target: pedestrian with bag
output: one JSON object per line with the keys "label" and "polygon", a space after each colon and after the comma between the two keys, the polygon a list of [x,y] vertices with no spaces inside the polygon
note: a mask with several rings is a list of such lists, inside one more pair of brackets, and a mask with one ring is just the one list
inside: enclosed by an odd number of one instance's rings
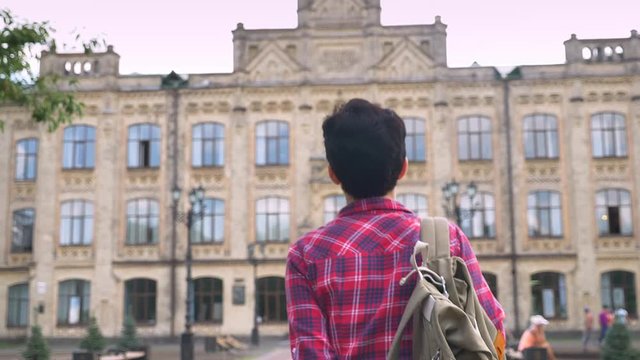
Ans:
{"label": "pedestrian with bag", "polygon": [[[348,203],[333,221],[301,237],[289,250],[286,272],[287,311],[289,320],[291,355],[293,359],[383,359],[387,358],[414,359],[425,357],[426,352],[435,353],[434,359],[455,359],[451,352],[467,351],[464,336],[473,336],[475,340],[468,359],[502,359],[504,350],[504,311],[489,289],[468,239],[457,226],[442,220],[430,219],[425,227],[417,216],[395,200],[394,188],[408,170],[405,147],[406,132],[403,120],[394,112],[360,99],[352,99],[325,119],[322,126],[329,176],[334,183],[341,186]],[[463,348],[447,349],[449,338],[436,340],[426,346],[420,340],[423,336],[442,335],[442,329],[462,328],[451,340]],[[430,318],[409,319],[416,309],[425,309],[431,303]],[[441,264],[450,264],[455,274],[438,274]],[[435,329],[426,335],[420,332]],[[445,245],[439,245],[444,236]]]}

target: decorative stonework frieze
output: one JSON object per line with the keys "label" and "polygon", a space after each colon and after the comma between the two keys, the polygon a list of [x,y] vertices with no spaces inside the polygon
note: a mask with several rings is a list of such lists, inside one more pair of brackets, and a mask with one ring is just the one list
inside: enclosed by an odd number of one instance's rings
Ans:
{"label": "decorative stonework frieze", "polygon": [[542,161],[544,162],[529,161],[526,165],[526,179],[527,183],[556,183],[560,182],[559,166],[558,162],[554,161]]}
{"label": "decorative stonework frieze", "polygon": [[264,252],[264,258],[283,258],[287,255],[289,247],[289,243],[288,242],[284,243],[269,243],[265,245]]}
{"label": "decorative stonework frieze", "polygon": [[11,266],[27,266],[31,264],[33,259],[33,257],[31,253],[11,253],[8,257],[8,265]]}
{"label": "decorative stonework frieze", "polygon": [[596,240],[597,248],[603,250],[616,251],[620,251],[624,252],[629,251],[638,251],[638,244],[636,240],[632,237],[601,237]]}
{"label": "decorative stonework frieze", "polygon": [[130,188],[146,188],[158,185],[159,181],[159,170],[155,169],[147,169],[141,170],[135,169],[137,170],[129,170],[126,177],[127,186]]}
{"label": "decorative stonework frieze", "polygon": [[196,168],[192,169],[192,178],[194,183],[199,185],[208,186],[219,186],[225,184],[225,176],[223,167],[215,167],[213,168]]}
{"label": "decorative stonework frieze", "polygon": [[56,259],[60,262],[70,262],[85,261],[89,261],[93,259],[93,250],[91,246],[59,246],[56,250]]}
{"label": "decorative stonework frieze", "polygon": [[477,161],[471,161],[469,162],[459,162],[459,167],[460,173],[464,181],[489,181],[493,180],[494,174],[493,166],[493,162],[489,161],[475,162]]}
{"label": "decorative stonework frieze", "polygon": [[195,260],[204,260],[225,258],[225,257],[229,256],[229,251],[224,247],[224,243],[208,244],[198,244],[192,246],[193,256]]}
{"label": "decorative stonework frieze", "polygon": [[259,185],[277,186],[279,185],[286,186],[290,186],[290,179],[289,170],[288,166],[260,166],[255,168],[255,176],[256,184]]}
{"label": "decorative stonework frieze", "polygon": [[63,188],[62,189],[63,192],[86,192],[93,191],[95,187],[95,177],[92,170],[84,170],[76,171],[73,170],[69,171],[62,171],[62,179],[61,183]]}
{"label": "decorative stonework frieze", "polygon": [[152,245],[125,245],[122,254],[127,260],[150,260],[157,259],[159,255],[159,251],[158,246]]}
{"label": "decorative stonework frieze", "polygon": [[545,239],[531,238],[524,244],[524,250],[539,252],[543,252],[558,251],[563,250],[568,244],[562,240],[564,239]]}
{"label": "decorative stonework frieze", "polygon": [[37,130],[38,128],[38,123],[29,119],[21,119],[13,121],[12,126],[14,130]]}
{"label": "decorative stonework frieze", "polygon": [[535,104],[539,105],[548,103],[549,104],[556,104],[561,103],[562,99],[562,95],[555,93],[550,94],[544,94],[522,95],[518,96],[516,100],[517,104],[522,105]]}
{"label": "decorative stonework frieze", "polygon": [[472,245],[477,255],[485,255],[496,254],[498,251],[497,247],[498,245],[496,240],[471,239]]}
{"label": "decorative stonework frieze", "polygon": [[427,170],[428,172],[428,165],[423,162],[412,162],[409,166],[404,181],[415,182],[423,182],[427,181],[428,175]]}
{"label": "decorative stonework frieze", "polygon": [[597,180],[604,181],[625,181],[629,179],[629,168],[627,160],[607,159],[603,159],[594,161],[592,167],[592,172]]}
{"label": "decorative stonework frieze", "polygon": [[35,182],[15,182],[12,191],[12,196],[14,200],[27,201],[34,201],[36,192],[36,186]]}
{"label": "decorative stonework frieze", "polygon": [[83,337],[86,333],[86,328],[83,326],[57,326],[54,331],[55,337],[58,338],[74,338],[78,339]]}
{"label": "decorative stonework frieze", "polygon": [[324,159],[313,159],[310,161],[311,171],[310,181],[313,185],[314,183],[321,184],[332,184],[331,180],[328,174],[328,162]]}

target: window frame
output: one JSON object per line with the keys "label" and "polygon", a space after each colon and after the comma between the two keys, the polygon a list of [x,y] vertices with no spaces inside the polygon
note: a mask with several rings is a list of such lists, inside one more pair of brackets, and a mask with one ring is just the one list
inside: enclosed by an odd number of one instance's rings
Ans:
{"label": "window frame", "polygon": [[[530,191],[527,197],[527,214],[528,236],[531,238],[564,238],[564,229],[562,209],[562,196],[560,192],[552,190],[533,190],[535,191]],[[559,217],[559,226],[560,230],[559,234],[555,234],[553,229],[554,213],[556,213]],[[548,227],[548,233],[541,232],[544,214],[546,214]],[[543,194],[548,194],[548,204],[541,204],[543,201],[539,198],[545,195]],[[538,233],[536,233],[532,227],[532,221],[535,217],[535,223],[538,224]],[[554,205],[554,196],[557,200],[557,205]],[[532,205],[532,196],[535,197],[535,201]]]}
{"label": "window frame", "polygon": [[332,194],[324,197],[323,200],[323,223],[326,224],[335,219],[338,215],[341,209],[345,207],[347,203],[346,198],[343,194]]}
{"label": "window frame", "polygon": [[[62,168],[65,170],[91,170],[95,168],[95,144],[96,140],[95,133],[95,127],[91,125],[82,124],[68,126],[64,129],[63,136],[62,163]],[[71,151],[70,160],[71,164],[67,164],[67,151]],[[81,156],[80,161],[81,164],[76,164],[76,156]],[[77,139],[76,132],[81,131],[80,139]]]}
{"label": "window frame", "polygon": [[[162,153],[161,148],[161,130],[160,126],[152,123],[139,123],[128,126],[127,149],[127,169],[156,169],[160,167]],[[133,156],[132,152],[135,147],[137,156],[135,160],[131,160]],[[157,157],[154,157],[154,149],[157,150]]]}
{"label": "window frame", "polygon": [[[193,314],[194,323],[203,323],[222,324],[224,320],[224,282],[222,279],[214,277],[201,277],[193,280],[194,294],[194,316]],[[211,318],[199,319],[199,310],[198,305],[204,302],[208,304],[211,307],[210,312]],[[221,308],[220,313],[220,317],[216,319],[214,307],[217,303]],[[210,281],[210,290],[203,290],[202,287],[204,281]],[[211,301],[205,301],[208,296]],[[220,301],[215,301],[217,297]]]}
{"label": "window frame", "polygon": [[[33,240],[35,231],[36,217],[36,213],[35,208],[22,208],[12,211],[12,233],[10,253],[33,253],[33,247],[34,243]],[[24,238],[20,239],[22,244],[18,247],[16,240],[16,231],[20,226],[25,227],[30,226],[28,243],[28,247],[24,245]],[[30,224],[26,223],[17,224],[17,217],[21,216],[25,212],[31,212],[31,217]],[[21,230],[22,234],[24,235],[25,230]]]}
{"label": "window frame", "polygon": [[[90,201],[82,199],[71,199],[73,200],[62,201],[60,209],[60,222],[59,245],[64,247],[69,246],[92,246],[94,235],[94,212],[93,203]],[[63,233],[64,232],[66,220],[70,220],[70,224],[68,228],[70,238],[66,239]],[[76,224],[78,224],[79,229],[79,243],[74,242],[75,238],[74,234],[76,229]],[[81,207],[81,213],[77,214],[75,213],[76,205]],[[86,229],[90,227],[89,238],[84,238],[87,234]],[[66,207],[71,209],[69,211],[65,211]]]}
{"label": "window frame", "polygon": [[[268,276],[257,279],[256,284],[257,302],[256,307],[258,315],[262,318],[264,324],[279,324],[287,322],[285,286],[285,280],[283,277],[273,276]],[[272,317],[269,310],[271,302],[275,302],[274,308],[275,312]]]}
{"label": "window frame", "polygon": [[[14,168],[15,174],[15,181],[24,182],[29,182],[37,180],[39,141],[36,137],[17,140],[15,146],[15,164]],[[19,146],[25,143],[26,151],[23,153],[19,152]],[[28,170],[32,167],[32,175]],[[23,166],[20,166],[22,162]]]}
{"label": "window frame", "polygon": [[[531,289],[531,305],[533,313],[540,314],[546,318],[552,320],[564,320],[568,319],[569,309],[569,305],[567,293],[566,275],[560,272],[548,271],[542,271],[530,275]],[[544,313],[544,301],[543,296],[545,290],[552,290],[554,298],[554,315],[550,316]],[[539,292],[539,296],[534,292]]]}
{"label": "window frame", "polygon": [[[256,200],[256,223],[255,221],[256,229],[255,235],[256,237],[256,242],[263,243],[286,243],[290,241],[291,221],[290,217],[291,213],[289,200],[286,197],[272,196],[261,198]],[[270,211],[270,201],[277,201],[277,212]],[[271,238],[272,233],[270,224],[275,220],[275,231],[278,235],[274,238]],[[264,215],[264,238],[260,237],[261,226],[260,221]],[[261,204],[265,204],[264,207],[265,211],[260,211]],[[286,207],[285,211],[281,210]],[[286,219],[285,223],[283,224],[284,219]],[[281,237],[286,234],[285,238]]]}
{"label": "window frame", "polygon": [[[264,120],[257,123],[255,129],[255,166],[288,166],[290,163],[290,126],[288,122],[283,120]],[[274,135],[272,126],[277,127]],[[287,159],[282,159],[284,153]],[[276,154],[270,154],[275,150]],[[261,150],[264,155],[261,157]],[[274,145],[274,149],[269,149]],[[282,131],[286,132],[283,136]]]}
{"label": "window frame", "polygon": [[[624,303],[622,307],[628,311],[630,317],[634,318],[638,318],[638,302],[636,284],[636,275],[634,272],[625,270],[609,270],[611,271],[602,272],[600,278],[601,301],[603,305],[608,305],[610,309],[615,309],[619,307],[615,302],[614,288],[623,288],[623,299]],[[630,277],[630,281],[614,281],[614,275],[620,276],[625,278]],[[604,283],[607,276],[608,278],[608,286]],[[627,295],[627,290],[631,289],[631,294]],[[630,298],[635,304],[629,303]],[[621,286],[614,286],[616,285],[623,285]]]}
{"label": "window frame", "polygon": [[[595,159],[620,158],[627,158],[629,152],[626,125],[626,118],[624,114],[613,111],[605,111],[596,113],[591,116],[591,134],[592,156]],[[611,141],[612,153],[608,153],[605,148],[609,139]],[[596,143],[598,137],[600,140],[601,155],[596,153],[598,147]],[[611,126],[606,126],[606,120],[611,121]],[[600,123],[596,128],[596,122]],[[610,134],[610,138],[606,137]]]}
{"label": "window frame", "polygon": [[[406,152],[406,156],[409,162],[416,163],[422,163],[426,162],[427,155],[426,140],[426,120],[419,117],[407,117],[403,119],[406,130],[405,144]],[[419,151],[421,144],[422,152]]]}
{"label": "window frame", "polygon": [[[465,235],[470,239],[494,239],[497,237],[496,214],[496,206],[495,197],[492,192],[478,191],[473,198],[473,204],[467,194],[462,194],[460,204],[461,218],[462,216],[460,227]],[[475,224],[479,215],[482,222],[482,235],[476,235],[475,231],[476,227]],[[489,198],[494,205],[490,208],[486,203]],[[470,213],[473,207],[473,216],[463,216]],[[493,223],[489,223],[491,213],[493,217]],[[480,199],[480,206],[478,206],[478,199]],[[466,225],[468,221],[470,224]]]}
{"label": "window frame", "polygon": [[[457,127],[458,159],[460,162],[473,161],[489,161],[493,160],[493,129],[490,117],[482,115],[470,115],[458,118],[456,123]],[[473,156],[473,152],[474,146],[471,140],[477,137],[477,156]],[[471,130],[471,121],[477,121],[477,130]],[[462,144],[466,144],[466,151],[463,149]],[[484,154],[486,149],[489,154]],[[488,142],[488,148],[484,148]]]}
{"label": "window frame", "polygon": [[[16,283],[7,287],[7,300],[6,323],[7,328],[26,328],[29,326],[30,306],[29,282],[23,283]],[[10,311],[12,307],[11,305],[17,301],[17,305],[13,307],[19,311]],[[16,295],[17,291],[23,291]],[[26,315],[22,313],[26,311]],[[24,320],[24,323],[21,321]]]}
{"label": "window frame", "polygon": [[[596,192],[595,197],[595,212],[599,238],[600,237],[622,236],[627,237],[633,236],[634,232],[633,215],[633,210],[631,192],[622,188],[604,188]],[[617,212],[618,222],[617,226],[619,230],[618,233],[610,231],[616,226],[611,224],[611,212],[613,208],[617,208]],[[629,232],[623,232],[623,210],[626,210],[626,217],[629,221],[628,222]],[[603,231],[602,221],[606,221],[608,223],[607,228],[608,226],[607,232]],[[604,193],[604,204],[600,204],[599,196]],[[613,202],[609,196],[612,192],[615,193],[615,198]],[[624,200],[625,196],[628,201],[626,204],[623,204]]]}
{"label": "window frame", "polygon": [[[423,218],[428,216],[428,201],[427,196],[419,193],[402,193],[397,195],[396,200],[419,217]],[[421,207],[421,202],[424,201],[424,208]],[[412,206],[413,203],[416,206]]]}
{"label": "window frame", "polygon": [[[69,279],[58,282],[58,299],[56,315],[56,325],[59,327],[80,327],[85,326],[89,323],[91,306],[90,300],[91,294],[91,282],[83,279]],[[71,298],[79,298],[79,313],[78,322],[74,323],[69,322],[71,303]],[[63,286],[68,286],[70,289],[65,289],[63,294]],[[62,305],[66,302],[66,306]]]}
{"label": "window frame", "polygon": [[[154,246],[158,244],[160,235],[159,236],[160,225],[159,221],[160,217],[160,210],[158,201],[152,198],[137,198],[127,201],[126,214],[126,223],[125,246]],[[133,223],[140,227],[140,223],[146,223],[144,231],[136,228],[135,231],[131,227]],[[139,240],[141,230],[145,235],[142,237],[147,240],[143,242]],[[134,205],[135,209],[134,213],[131,212],[131,206]],[[141,212],[140,209],[146,207],[146,212]],[[129,238],[131,234],[134,234],[134,239]],[[145,201],[147,205],[142,205]],[[135,221],[131,221],[131,219],[135,219]],[[146,221],[141,221],[142,218]]]}
{"label": "window frame", "polygon": [[[542,113],[527,114],[523,119],[523,153],[526,160],[547,159],[554,160],[559,159],[558,121],[556,116],[552,114]],[[529,140],[532,144],[533,154],[529,154]],[[538,121],[542,121],[541,125]]]}
{"label": "window frame", "polygon": [[[158,311],[157,304],[157,296],[158,294],[157,281],[149,278],[132,278],[124,282],[124,313],[125,319],[128,315],[139,326],[155,326],[157,322]],[[139,304],[143,304],[143,311],[144,318],[137,313],[137,309]],[[143,299],[140,302],[134,301],[139,299]],[[128,308],[131,303],[131,310]],[[135,294],[131,292],[135,290]]]}
{"label": "window frame", "polygon": [[[220,244],[224,243],[225,237],[225,202],[223,199],[215,198],[205,198],[203,200],[204,210],[201,210],[197,202],[194,206],[194,212],[198,213],[202,212],[201,216],[195,216],[195,218],[191,230],[191,243],[194,245],[201,245]],[[208,224],[210,224],[210,229],[212,236],[210,241],[204,241],[204,229]],[[218,225],[221,229],[221,237],[216,239]]]}
{"label": "window frame", "polygon": [[[193,125],[192,127],[191,156],[191,164],[193,168],[210,168],[223,167],[225,164],[225,128],[224,124],[217,122],[202,122]],[[210,145],[212,154],[210,164],[206,161],[207,157],[207,146]],[[200,153],[200,164],[196,164],[196,154]],[[207,128],[211,126],[211,136],[207,136]]]}

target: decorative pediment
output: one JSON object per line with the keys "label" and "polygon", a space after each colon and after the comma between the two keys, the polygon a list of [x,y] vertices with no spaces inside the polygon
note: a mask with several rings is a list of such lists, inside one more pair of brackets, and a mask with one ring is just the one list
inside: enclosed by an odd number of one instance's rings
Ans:
{"label": "decorative pediment", "polygon": [[275,44],[271,43],[264,47],[260,53],[249,63],[246,69],[251,81],[261,82],[268,81],[286,81],[295,79],[302,70],[301,65],[294,60]]}
{"label": "decorative pediment", "polygon": [[359,15],[364,16],[365,7],[361,0],[318,0],[312,6],[312,12],[317,16],[322,16],[326,18],[351,18],[356,17]]}
{"label": "decorative pediment", "polygon": [[375,67],[379,76],[389,79],[413,79],[426,77],[434,66],[433,60],[421,50],[418,46],[408,39],[405,39],[399,43],[387,54],[383,58]]}

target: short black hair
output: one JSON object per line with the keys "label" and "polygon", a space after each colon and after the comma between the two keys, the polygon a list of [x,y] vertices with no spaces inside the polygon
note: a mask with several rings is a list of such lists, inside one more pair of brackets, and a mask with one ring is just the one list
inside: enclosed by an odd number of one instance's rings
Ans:
{"label": "short black hair", "polygon": [[365,100],[356,98],[337,108],[324,121],[322,126],[327,160],[341,184],[343,191],[357,199],[384,196],[395,187],[406,157],[405,141],[406,131],[404,122],[394,111],[382,108]]}

